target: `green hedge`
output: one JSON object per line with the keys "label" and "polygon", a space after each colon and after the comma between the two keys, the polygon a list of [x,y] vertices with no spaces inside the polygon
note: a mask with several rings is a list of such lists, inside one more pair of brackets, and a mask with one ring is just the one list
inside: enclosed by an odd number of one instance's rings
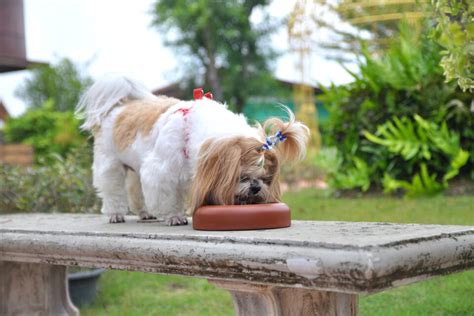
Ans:
{"label": "green hedge", "polygon": [[52,154],[58,154],[64,157],[73,150],[82,146],[88,143],[87,136],[79,131],[79,127],[80,123],[71,111],[60,112],[52,110],[50,105],[46,104],[43,108],[37,109],[29,110],[21,116],[17,118],[9,118],[6,122],[4,129],[4,135],[6,143],[18,143],[31,144],[35,152],[35,160],[37,164],[40,160],[48,161]]}
{"label": "green hedge", "polygon": [[69,213],[88,212],[99,212],[99,202],[92,184],[91,157],[91,152],[89,147],[74,149],[64,158],[56,154],[50,156],[47,163],[43,161],[31,168],[24,168],[5,165],[0,165],[0,213],[31,212],[65,212]]}
{"label": "green hedge", "polygon": [[[464,176],[474,177],[474,118],[469,109],[472,95],[462,92],[455,83],[446,83],[440,63],[442,55],[440,46],[429,37],[425,31],[418,32],[403,22],[400,27],[400,37],[392,41],[387,50],[378,57],[365,51],[358,63],[360,72],[352,74],[355,82],[341,86],[330,86],[322,97],[330,117],[322,126],[325,136],[323,140],[326,146],[336,148],[337,153],[325,151],[316,163],[328,164],[325,158],[334,160],[337,165],[331,168],[335,171],[329,174],[329,178],[336,187],[347,189],[359,188],[366,190],[370,187],[380,187],[388,183],[388,178],[412,183],[416,175],[429,174],[433,181],[442,184],[444,175],[450,172],[452,157],[436,146],[428,146],[429,139],[418,139],[419,135],[414,135],[415,140],[424,142],[430,155],[416,155],[408,158],[399,151],[367,137],[367,135],[385,139],[383,132],[387,128],[397,135],[400,146],[413,140],[409,134],[404,134],[400,126],[393,129],[390,122],[401,119],[406,120],[418,116],[435,129],[445,129],[451,143],[457,143],[459,148],[469,156],[459,173]],[[417,132],[421,127],[412,121]]]}

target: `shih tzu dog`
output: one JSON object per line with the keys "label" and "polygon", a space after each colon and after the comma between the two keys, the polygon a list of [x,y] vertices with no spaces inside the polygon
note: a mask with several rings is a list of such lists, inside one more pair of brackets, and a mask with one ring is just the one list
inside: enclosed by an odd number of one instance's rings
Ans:
{"label": "shih tzu dog", "polygon": [[110,217],[110,223],[124,222],[124,216],[129,210],[139,214],[140,219],[164,218],[168,225],[186,225],[185,208],[192,214],[201,205],[221,205],[267,203],[279,202],[281,198],[278,180],[281,163],[299,160],[304,158],[309,131],[305,125],[296,121],[292,112],[287,109],[289,121],[285,122],[277,118],[268,119],[263,125],[250,126],[244,116],[231,112],[225,105],[214,101],[209,93],[202,95],[202,90],[195,90],[195,100],[185,101],[163,96],[155,96],[139,84],[123,77],[100,79],[84,94],[77,107],[77,114],[85,119],[82,129],[91,131],[94,137],[93,182],[102,200],[102,212]]}

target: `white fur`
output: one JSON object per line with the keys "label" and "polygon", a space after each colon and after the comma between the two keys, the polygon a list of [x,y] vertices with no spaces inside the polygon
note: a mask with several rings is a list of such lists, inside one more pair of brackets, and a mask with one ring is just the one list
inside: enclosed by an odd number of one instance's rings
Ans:
{"label": "white fur", "polygon": [[[122,104],[131,99],[155,98],[140,85],[126,78],[106,78],[94,84],[81,100],[76,113],[85,113],[85,122],[81,128],[88,130],[100,129],[95,134],[93,173],[94,171],[94,185],[103,201],[102,212],[107,215],[126,214],[128,209],[126,178],[127,171],[124,166],[130,167],[139,175],[146,211],[158,217],[170,218],[174,216],[184,216],[186,202],[198,160],[198,155],[201,145],[210,138],[221,138],[240,135],[258,138],[263,143],[256,128],[250,127],[244,116],[233,113],[224,105],[209,99],[182,101],[172,107],[160,117],[154,126],[151,133],[146,135],[138,135],[133,143],[122,152],[117,149],[113,140],[113,128],[116,117],[123,109]],[[131,206],[136,209],[141,197],[130,197]],[[191,108],[186,117],[178,109]],[[185,131],[189,131],[189,140],[185,145]],[[183,150],[186,145],[190,158],[185,157]]]}
{"label": "white fur", "polygon": [[126,100],[138,100],[148,98],[156,98],[153,94],[148,91],[144,86],[127,78],[119,76],[109,76],[97,81],[82,97],[76,109],[76,115],[80,118],[86,118],[85,123],[80,127],[85,130],[89,130],[99,126],[103,120],[112,109]]}

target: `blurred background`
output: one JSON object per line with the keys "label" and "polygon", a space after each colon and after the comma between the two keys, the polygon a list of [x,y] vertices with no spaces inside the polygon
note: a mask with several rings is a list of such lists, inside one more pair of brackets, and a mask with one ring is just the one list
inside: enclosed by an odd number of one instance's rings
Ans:
{"label": "blurred background", "polygon": [[[288,105],[312,130],[310,146],[306,160],[295,166],[283,166],[282,187],[295,219],[403,222],[474,225],[474,41],[473,6],[469,1],[381,0],[312,0],[169,1],[165,0],[104,1],[81,0],[0,0],[0,213],[23,212],[97,212],[100,208],[91,183],[91,137],[78,129],[80,123],[72,113],[81,93],[98,77],[112,73],[128,76],[145,84],[153,93],[188,99],[195,87],[202,87],[236,112],[244,113],[250,122],[262,121],[271,116],[284,116],[279,104]],[[126,314],[227,314],[233,312],[230,297],[202,281],[175,277],[154,276],[107,271],[97,300],[81,310],[87,315],[108,312]],[[395,314],[473,314],[474,273],[466,272],[367,297],[361,299],[361,312],[392,309]],[[455,294],[448,298],[428,289],[440,287]],[[147,291],[163,293],[158,302]],[[214,296],[206,307],[198,302]]]}

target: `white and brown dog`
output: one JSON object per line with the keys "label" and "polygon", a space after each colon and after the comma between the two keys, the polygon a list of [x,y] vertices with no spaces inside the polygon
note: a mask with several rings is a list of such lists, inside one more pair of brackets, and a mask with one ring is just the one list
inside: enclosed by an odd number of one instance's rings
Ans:
{"label": "white and brown dog", "polygon": [[[111,223],[124,222],[124,216],[129,210],[139,214],[141,219],[164,218],[169,225],[188,224],[185,215],[186,203],[191,213],[200,206],[216,204],[223,205],[279,202],[281,198],[278,180],[280,163],[298,160],[304,157],[309,132],[307,127],[294,119],[294,115],[288,109],[289,123],[276,118],[268,119],[263,126],[250,127],[244,116],[229,111],[226,106],[215,101],[207,95],[191,101],[184,101],[163,96],[155,96],[139,84],[123,77],[114,77],[97,81],[83,96],[77,108],[77,114],[85,118],[82,129],[92,131],[95,141],[94,147],[93,182],[102,200],[102,213],[109,215]],[[265,130],[277,134],[266,138]]]}

